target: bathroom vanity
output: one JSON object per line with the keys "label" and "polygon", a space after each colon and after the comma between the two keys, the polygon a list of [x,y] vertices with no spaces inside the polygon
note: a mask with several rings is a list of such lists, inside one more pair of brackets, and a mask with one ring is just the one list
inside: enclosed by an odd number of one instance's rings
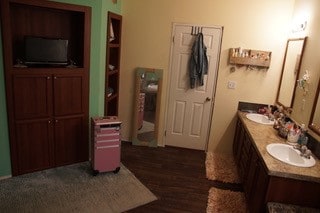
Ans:
{"label": "bathroom vanity", "polygon": [[282,162],[272,157],[267,151],[266,145],[273,143],[286,143],[286,140],[278,136],[276,131],[272,125],[268,125],[258,124],[246,118],[247,113],[239,111],[233,146],[233,154],[238,168],[238,172],[243,184],[245,194],[250,212],[265,212],[267,202],[275,202],[310,207],[320,208],[320,162],[315,156],[316,164],[312,167],[306,168],[293,166]]}

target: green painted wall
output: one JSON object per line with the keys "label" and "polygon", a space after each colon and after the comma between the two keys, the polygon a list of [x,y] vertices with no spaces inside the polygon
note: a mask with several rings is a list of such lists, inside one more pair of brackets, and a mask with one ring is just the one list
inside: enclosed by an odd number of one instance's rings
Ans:
{"label": "green painted wall", "polygon": [[[91,27],[90,73],[90,90],[89,111],[90,117],[92,116],[103,115],[104,111],[104,87],[105,71],[106,45],[106,34],[107,12],[110,11],[121,14],[121,0],[118,0],[118,4],[113,4],[111,0],[96,0],[92,1],[84,0],[53,0],[58,2],[89,6],[92,8]],[[0,42],[0,118],[0,177],[3,176],[11,175],[10,154],[7,119],[4,80],[2,49],[2,42]]]}
{"label": "green painted wall", "polygon": [[[5,87],[4,74],[3,59],[2,42],[0,42],[0,177],[3,176],[11,175],[10,151],[9,144],[8,124],[7,123],[6,101],[5,96]],[[1,33],[0,34],[0,41],[2,41]],[[0,26],[0,30],[1,32],[1,27]]]}

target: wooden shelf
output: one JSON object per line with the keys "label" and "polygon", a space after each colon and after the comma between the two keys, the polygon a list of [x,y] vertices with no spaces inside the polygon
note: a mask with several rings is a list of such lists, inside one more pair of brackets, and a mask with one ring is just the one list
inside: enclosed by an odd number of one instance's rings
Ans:
{"label": "wooden shelf", "polygon": [[109,45],[109,48],[119,48],[120,46],[120,44],[111,43],[107,44]]}
{"label": "wooden shelf", "polygon": [[107,100],[110,101],[118,97],[118,94],[114,94],[109,97],[107,97]]}
{"label": "wooden shelf", "polygon": [[[106,74],[105,85],[105,91],[108,91],[108,87],[113,89],[113,95],[108,98],[106,94],[105,103],[105,116],[117,116],[118,114],[119,92],[120,66],[121,36],[122,16],[111,12],[108,12],[107,34],[106,38],[107,42],[106,51],[106,66],[105,70]],[[109,65],[112,65],[114,68],[110,71]]]}
{"label": "wooden shelf", "polygon": [[235,65],[246,66],[253,66],[265,68],[269,68],[270,67],[271,57],[271,52],[267,51],[253,50],[248,49],[240,50],[240,48],[230,48],[229,53],[229,64]]}
{"label": "wooden shelf", "polygon": [[119,73],[119,71],[117,70],[109,70],[108,73],[109,77],[111,75],[115,75]]}

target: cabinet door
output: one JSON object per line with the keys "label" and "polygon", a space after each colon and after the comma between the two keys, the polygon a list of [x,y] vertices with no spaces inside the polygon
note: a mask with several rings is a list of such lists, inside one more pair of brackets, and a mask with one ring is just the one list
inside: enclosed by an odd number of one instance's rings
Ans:
{"label": "cabinet door", "polygon": [[250,159],[248,159],[248,164],[247,177],[245,181],[244,182],[244,191],[246,195],[246,197],[250,199],[251,196],[254,189],[254,185],[255,185],[254,181],[256,178],[256,170],[258,158],[257,154],[255,152],[254,147],[251,146],[250,153]]}
{"label": "cabinet door", "polygon": [[265,209],[266,199],[266,193],[269,181],[269,176],[268,176],[264,167],[261,161],[259,160],[258,159],[256,170],[256,177],[253,181],[255,182],[255,186],[254,186],[252,195],[251,196],[251,202],[249,203],[252,203],[251,212],[263,212]]}
{"label": "cabinet door", "polygon": [[233,144],[233,151],[235,159],[235,161],[239,167],[240,161],[242,145],[243,145],[245,131],[243,126],[240,120],[238,120],[237,123],[235,136]]}
{"label": "cabinet door", "polygon": [[13,93],[14,113],[15,119],[45,118],[51,116],[52,112],[52,80],[50,75],[42,75],[15,75],[13,78],[13,85],[12,83]]}
{"label": "cabinet door", "polygon": [[41,170],[52,167],[54,163],[53,161],[53,157],[52,126],[52,122],[46,118],[41,120],[32,120],[22,121],[16,122],[15,129],[16,146],[16,150],[18,166],[18,174],[21,174]]}
{"label": "cabinet door", "polygon": [[245,183],[244,184],[244,188],[247,199],[249,204],[250,212],[263,212],[263,211],[265,207],[264,203],[266,191],[268,184],[268,177],[267,173],[266,173],[262,163],[259,158],[253,146],[251,146],[251,156],[250,165],[248,169],[248,175]]}
{"label": "cabinet door", "polygon": [[86,129],[83,124],[84,119],[83,116],[76,116],[72,117],[56,118],[54,122],[55,122],[55,161],[56,166],[59,166],[79,162],[88,160],[88,134]]}
{"label": "cabinet door", "polygon": [[85,89],[83,78],[81,75],[56,75],[52,78],[54,78],[54,115],[57,116],[80,114],[84,112],[84,87]]}
{"label": "cabinet door", "polygon": [[241,123],[239,119],[238,119],[236,123],[236,127],[234,136],[233,145],[233,154],[236,159],[237,159],[238,153],[239,144],[238,142],[240,135],[240,131]]}

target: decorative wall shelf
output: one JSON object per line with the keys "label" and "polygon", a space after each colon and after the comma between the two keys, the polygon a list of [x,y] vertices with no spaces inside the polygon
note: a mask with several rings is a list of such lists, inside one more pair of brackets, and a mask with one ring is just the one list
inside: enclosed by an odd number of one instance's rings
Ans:
{"label": "decorative wall shelf", "polygon": [[271,60],[271,52],[269,51],[264,51],[247,49],[235,48],[230,48],[229,53],[229,64],[243,66],[254,66],[260,68],[269,68]]}

